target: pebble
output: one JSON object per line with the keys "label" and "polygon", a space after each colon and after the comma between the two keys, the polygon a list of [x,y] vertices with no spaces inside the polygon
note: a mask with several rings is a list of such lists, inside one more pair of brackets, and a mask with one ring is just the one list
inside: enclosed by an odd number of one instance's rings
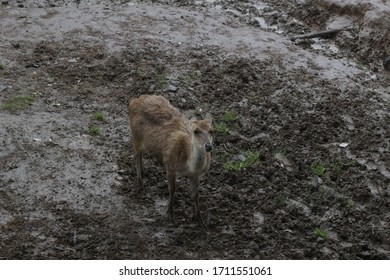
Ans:
{"label": "pebble", "polygon": [[237,156],[237,160],[242,161],[242,162],[246,160],[246,157],[244,155],[240,154],[238,155]]}
{"label": "pebble", "polygon": [[0,84],[0,92],[4,91],[7,87]]}
{"label": "pebble", "polygon": [[174,93],[178,91],[178,88],[177,87],[173,85],[169,85],[167,90],[170,92],[173,92]]}
{"label": "pebble", "polygon": [[238,105],[243,108],[248,106],[248,99],[247,98],[243,98],[239,103],[238,101]]}

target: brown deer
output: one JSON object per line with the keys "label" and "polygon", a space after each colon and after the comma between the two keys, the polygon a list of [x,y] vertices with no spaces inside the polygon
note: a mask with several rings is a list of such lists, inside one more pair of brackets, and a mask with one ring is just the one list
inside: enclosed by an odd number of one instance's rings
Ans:
{"label": "brown deer", "polygon": [[143,169],[142,160],[142,154],[147,153],[165,165],[168,183],[169,195],[168,209],[167,209],[169,221],[173,222],[173,200],[177,175],[189,178],[189,182],[192,189],[192,197],[194,205],[194,217],[201,226],[205,227],[200,214],[199,205],[199,191],[198,191],[200,176],[209,169],[211,160],[211,151],[213,147],[213,140],[212,136],[213,132],[211,114],[206,114],[205,120],[189,120],[182,115],[177,108],[173,107],[168,100],[163,97],[154,95],[143,95],[130,101],[129,110],[129,114],[136,169],[137,173],[137,182],[140,189],[143,189],[142,182]]}

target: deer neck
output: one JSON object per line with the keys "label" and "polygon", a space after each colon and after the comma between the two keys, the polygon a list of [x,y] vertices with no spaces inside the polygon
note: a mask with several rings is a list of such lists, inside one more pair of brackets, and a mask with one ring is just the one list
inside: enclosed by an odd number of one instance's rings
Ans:
{"label": "deer neck", "polygon": [[209,156],[208,154],[203,147],[201,148],[192,141],[192,145],[190,161],[190,169],[193,173],[197,173],[201,174],[202,173],[207,169],[209,162]]}

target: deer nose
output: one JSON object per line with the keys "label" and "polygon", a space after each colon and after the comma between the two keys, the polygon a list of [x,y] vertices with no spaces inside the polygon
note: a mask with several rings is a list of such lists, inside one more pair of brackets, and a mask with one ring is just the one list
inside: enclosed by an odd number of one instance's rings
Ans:
{"label": "deer nose", "polygon": [[211,143],[206,143],[205,146],[206,152],[210,152],[213,148],[213,144]]}

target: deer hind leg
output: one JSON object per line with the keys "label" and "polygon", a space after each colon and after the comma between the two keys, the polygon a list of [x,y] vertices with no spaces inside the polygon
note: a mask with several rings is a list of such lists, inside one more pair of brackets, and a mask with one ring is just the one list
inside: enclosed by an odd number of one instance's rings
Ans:
{"label": "deer hind leg", "polygon": [[175,189],[176,181],[176,176],[174,172],[167,171],[167,175],[169,194],[168,208],[167,211],[169,220],[172,224],[174,222],[173,217],[173,201]]}
{"label": "deer hind leg", "polygon": [[193,177],[189,179],[189,180],[192,191],[192,196],[194,208],[194,220],[198,222],[199,226],[202,226],[203,228],[207,228],[206,227],[201,216],[199,206],[199,177]]}

